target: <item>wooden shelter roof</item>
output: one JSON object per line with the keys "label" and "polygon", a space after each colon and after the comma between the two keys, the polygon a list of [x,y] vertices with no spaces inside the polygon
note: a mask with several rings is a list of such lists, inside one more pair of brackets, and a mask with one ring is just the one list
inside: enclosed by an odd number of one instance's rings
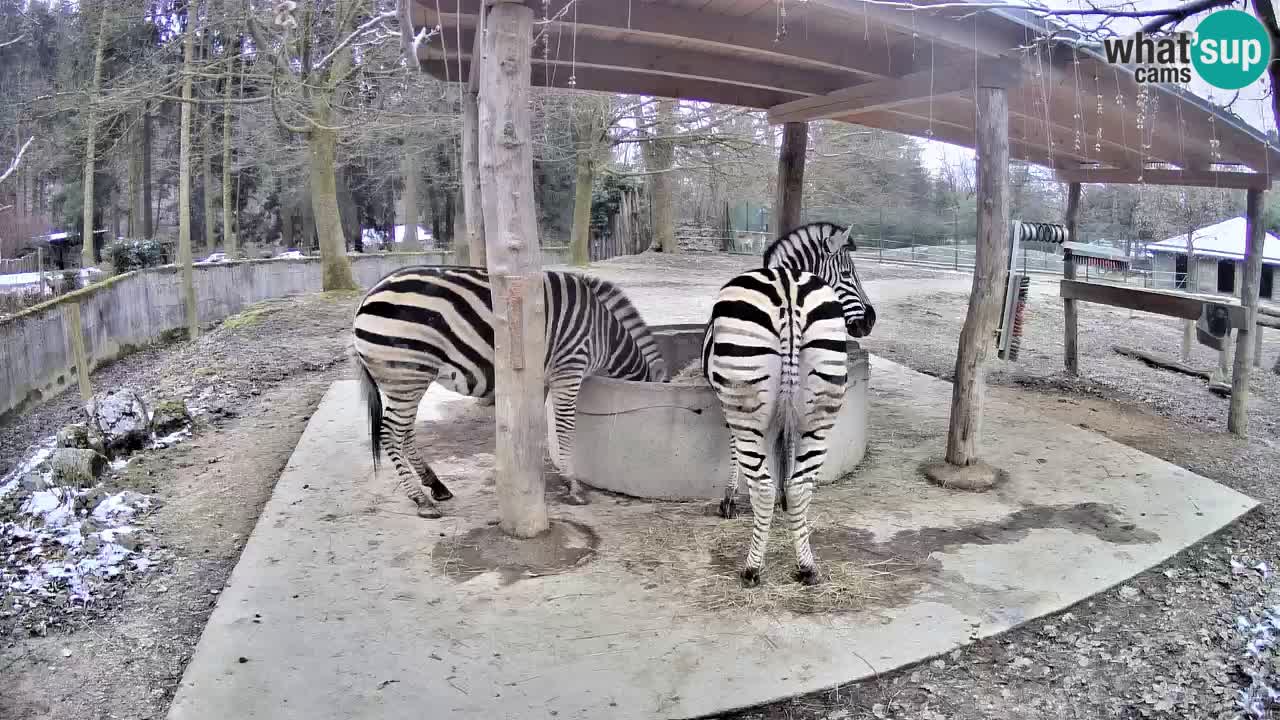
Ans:
{"label": "wooden shelter roof", "polygon": [[[1067,180],[1170,182],[1254,187],[1262,180],[1214,172],[1228,170],[1263,173],[1267,183],[1280,162],[1280,149],[1243,120],[1176,86],[1148,86],[1146,106],[1130,71],[1109,65],[1096,50],[1074,49],[1070,33],[1026,12],[965,7],[953,0],[936,9],[912,10],[854,0],[785,0],[785,34],[780,36],[779,0],[550,0],[525,0],[536,15],[534,34],[548,32],[548,48],[533,48],[532,85],[637,94],[705,101],[768,110],[771,121],[832,119],[973,148],[975,143],[974,90],[977,76],[1003,78],[1009,87],[1011,157],[1058,169]],[[414,0],[413,17],[416,27],[441,26],[441,32],[419,50],[425,69],[434,76],[452,82],[468,76],[481,0]],[[1143,177],[1143,167],[1161,163],[1165,173]],[[1170,166],[1189,172],[1169,173]]]}

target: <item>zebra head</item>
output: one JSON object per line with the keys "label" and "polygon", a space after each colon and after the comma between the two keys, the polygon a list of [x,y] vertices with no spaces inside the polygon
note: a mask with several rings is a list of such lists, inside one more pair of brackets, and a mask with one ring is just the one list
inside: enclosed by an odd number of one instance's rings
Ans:
{"label": "zebra head", "polygon": [[857,275],[852,251],[848,248],[843,248],[821,260],[816,274],[833,288],[841,305],[848,333],[856,339],[869,335],[875,325],[876,317],[875,311]]}

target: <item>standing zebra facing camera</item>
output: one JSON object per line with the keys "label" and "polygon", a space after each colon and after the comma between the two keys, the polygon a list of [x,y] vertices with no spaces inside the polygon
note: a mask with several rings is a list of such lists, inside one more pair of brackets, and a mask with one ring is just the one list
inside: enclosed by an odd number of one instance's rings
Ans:
{"label": "standing zebra facing camera", "polygon": [[[417,266],[394,271],[377,282],[360,303],[353,322],[354,346],[369,413],[375,471],[383,450],[395,465],[400,489],[417,504],[420,517],[441,517],[436,501],[450,500],[452,494],[418,452],[414,440],[414,423],[419,403],[433,381],[460,394],[487,399],[493,396],[495,376],[492,292],[488,272],[482,268],[450,266]],[[546,321],[545,387],[552,399],[561,472],[567,484],[566,502],[585,505],[586,499],[571,465],[578,392],[585,378],[592,375],[631,380],[665,382],[669,378],[665,363],[647,325],[624,293],[614,283],[578,274],[548,271],[543,273]]]}
{"label": "standing zebra facing camera", "polygon": [[[817,564],[810,546],[807,511],[816,478],[827,457],[829,435],[843,404],[847,381],[847,337],[866,337],[875,325],[875,311],[857,277],[848,230],[830,223],[811,223],[782,236],[765,251],[765,268],[742,273],[722,286],[712,310],[703,345],[703,373],[720,401],[730,433],[730,477],[719,509],[723,518],[735,517],[739,475],[747,479],[753,514],[752,539],[741,578],[748,588],[759,583],[776,498],[780,500],[797,555],[795,579],[805,584],[818,583]],[[778,460],[779,477],[771,477],[769,449]]]}

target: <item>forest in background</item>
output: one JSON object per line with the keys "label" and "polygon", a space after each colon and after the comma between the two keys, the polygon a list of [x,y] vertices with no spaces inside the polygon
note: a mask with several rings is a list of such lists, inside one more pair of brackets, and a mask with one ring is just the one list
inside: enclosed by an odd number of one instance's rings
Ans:
{"label": "forest in background", "polygon": [[[100,263],[115,238],[147,242],[172,261],[185,231],[197,258],[214,251],[253,257],[283,249],[363,251],[368,229],[388,233],[393,225],[415,217],[444,248],[460,234],[460,86],[436,81],[404,62],[406,43],[395,2],[339,0],[287,8],[292,3],[83,0],[77,3],[0,0],[0,173],[22,152],[22,160],[0,186],[0,258],[34,249],[37,237],[62,230],[73,234],[70,245],[46,246],[54,262],[70,267]],[[763,112],[691,102],[534,89],[532,110],[540,242],[563,246],[577,233],[604,233],[622,192],[636,192],[653,246],[673,252],[679,223],[722,227],[772,205],[780,129],[768,125]],[[891,244],[972,244],[975,228],[973,160],[926,163],[926,143],[903,135],[820,121],[811,126],[803,217],[852,224],[858,236]],[[1080,226],[1084,238],[1123,246],[1159,240],[1241,213],[1243,192],[1119,185],[1086,187]],[[1044,168],[1018,163],[1010,171],[1013,217],[1051,222],[1062,216],[1066,189]],[[91,259],[77,241],[86,226],[97,231]]]}

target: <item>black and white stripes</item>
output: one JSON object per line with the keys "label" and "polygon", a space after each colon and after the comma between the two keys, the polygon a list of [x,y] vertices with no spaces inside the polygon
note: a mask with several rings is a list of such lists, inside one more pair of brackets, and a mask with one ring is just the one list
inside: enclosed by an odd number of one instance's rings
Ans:
{"label": "black and white stripes", "polygon": [[[723,517],[734,517],[739,473],[747,479],[753,514],[752,540],[741,576],[745,585],[758,584],[774,509],[776,488],[782,492],[782,506],[794,545],[797,566],[796,579],[809,585],[817,581],[816,562],[810,548],[807,511],[816,478],[826,459],[829,435],[843,403],[846,381],[846,319],[834,290],[815,274],[784,268],[766,268],[742,273],[722,287],[714,304],[703,347],[703,371],[721,403],[730,433],[731,477],[719,509]],[[771,449],[779,459],[779,478],[772,478],[768,458]]]}
{"label": "black and white stripes", "polygon": [[857,249],[848,229],[828,222],[817,222],[804,225],[783,235],[766,248],[764,255],[764,267],[782,267],[816,274],[834,290],[840,302],[849,334],[856,338],[868,335],[874,326],[876,319],[875,311],[857,276],[853,254]]}
{"label": "black and white stripes", "polygon": [[[393,461],[401,488],[419,507],[420,516],[440,517],[436,502],[453,496],[417,452],[414,442],[414,421],[420,401],[432,382],[470,397],[492,397],[494,390],[494,339],[491,289],[487,271],[475,267],[421,266],[397,270],[378,281],[361,302],[354,319],[355,350],[366,391],[375,466],[381,449]],[[545,382],[552,399],[561,469],[568,485],[568,502],[579,504],[586,502],[572,468],[572,452],[577,394],[585,377],[595,375],[634,380],[666,381],[668,371],[646,324],[622,291],[610,282],[572,273],[543,272],[547,314]]]}

